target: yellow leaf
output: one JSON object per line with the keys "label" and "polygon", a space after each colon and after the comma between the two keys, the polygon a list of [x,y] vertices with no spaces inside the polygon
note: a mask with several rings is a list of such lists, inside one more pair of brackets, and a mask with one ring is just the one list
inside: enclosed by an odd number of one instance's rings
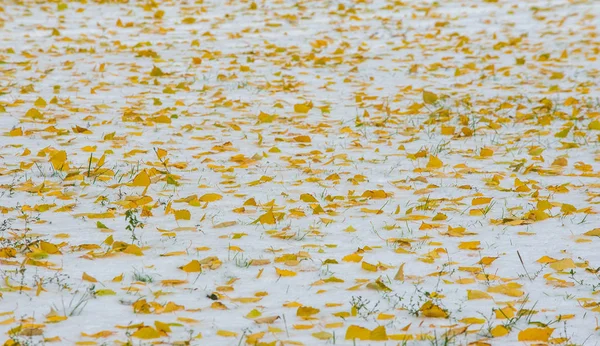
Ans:
{"label": "yellow leaf", "polygon": [[202,270],[200,262],[197,260],[192,260],[187,264],[179,268],[188,273],[197,272],[201,272]]}
{"label": "yellow leaf", "polygon": [[21,127],[17,127],[19,128],[15,128],[8,132],[9,136],[21,136],[23,135],[23,131]]}
{"label": "yellow leaf", "polygon": [[421,312],[423,316],[427,317],[440,318],[448,318],[448,316],[447,312],[443,310],[443,309],[436,305],[431,301],[428,301],[422,305],[420,309]]}
{"label": "yellow leaf", "polygon": [[61,171],[64,170],[68,169],[68,165],[66,163],[67,158],[67,154],[66,151],[62,150],[57,152],[50,158],[49,162],[51,162],[55,170]]}
{"label": "yellow leaf", "polygon": [[261,312],[255,309],[253,309],[245,316],[246,318],[253,319],[261,316],[262,314]]}
{"label": "yellow leaf", "polygon": [[160,333],[155,329],[151,327],[147,326],[146,326],[139,329],[131,335],[134,337],[142,339],[151,339],[160,338]]}
{"label": "yellow leaf", "polygon": [[371,335],[371,331],[369,329],[355,325],[352,325],[348,327],[348,328],[345,335],[345,339],[348,340],[358,339],[359,340],[370,340]]}
{"label": "yellow leaf", "polygon": [[424,90],[423,93],[422,98],[423,96],[423,101],[427,104],[433,104],[438,101],[438,96],[434,93],[427,91]]}
{"label": "yellow leaf", "polygon": [[82,276],[82,280],[88,281],[93,283],[97,283],[99,281],[93,277],[89,275],[85,272],[84,272]]}
{"label": "yellow leaf", "polygon": [[123,251],[123,253],[131,254],[134,255],[139,256],[143,256],[143,254],[140,248],[137,246],[133,244],[129,244]]}
{"label": "yellow leaf", "polygon": [[485,292],[476,290],[467,290],[467,298],[468,300],[485,299],[493,299],[491,295]]}
{"label": "yellow leaf", "polygon": [[472,202],[472,206],[485,205],[489,203],[492,199],[493,198],[483,197],[476,197],[478,198],[473,198]]}
{"label": "yellow leaf", "polygon": [[282,269],[278,269],[280,268],[275,267],[275,270],[278,275],[286,277],[291,277],[296,276],[296,272],[288,270]]}
{"label": "yellow leaf", "polygon": [[312,336],[318,339],[323,340],[327,340],[331,338],[332,338],[333,334],[323,331],[320,332],[312,333]]}
{"label": "yellow leaf", "polygon": [[352,253],[354,254],[347,255],[342,258],[343,261],[348,262],[353,262],[357,263],[362,261],[363,257],[357,254],[358,253]]}
{"label": "yellow leaf", "polygon": [[222,195],[214,193],[209,193],[205,194],[199,198],[199,201],[204,202],[212,202],[217,201],[222,199]]}
{"label": "yellow leaf", "polygon": [[589,231],[583,234],[586,236],[596,236],[600,237],[600,228],[596,228],[594,229]]}
{"label": "yellow leaf", "polygon": [[470,241],[466,242],[460,242],[459,246],[458,247],[459,249],[468,250],[479,250],[480,241]]}
{"label": "yellow leaf", "polygon": [[304,202],[311,203],[317,203],[317,202],[316,198],[313,195],[306,193],[300,195],[300,199]]}
{"label": "yellow leaf", "polygon": [[405,263],[402,263],[399,268],[394,278],[394,280],[404,281],[404,267]]}
{"label": "yellow leaf", "polygon": [[151,181],[149,176],[145,169],[136,175],[131,184],[131,186],[146,187],[150,185]]}
{"label": "yellow leaf", "polygon": [[40,111],[35,108],[31,108],[26,112],[25,117],[35,119],[42,119],[43,117],[43,116],[40,112]]}
{"label": "yellow leaf", "polygon": [[443,167],[443,163],[438,157],[431,155],[429,156],[429,160],[426,167],[429,169],[437,169]]}
{"label": "yellow leaf", "polygon": [[181,210],[174,210],[175,219],[178,220],[190,220],[191,218],[191,214],[189,210],[183,209]]}
{"label": "yellow leaf", "polygon": [[311,138],[309,136],[305,135],[301,135],[293,138],[294,141],[300,143],[311,143]]}
{"label": "yellow leaf", "polygon": [[161,331],[165,333],[171,332],[170,326],[169,324],[158,321],[155,321],[155,326],[158,331],[161,332]]}
{"label": "yellow leaf", "polygon": [[493,328],[492,328],[490,332],[493,337],[501,337],[508,334],[510,332],[507,328],[502,325],[498,325]]}
{"label": "yellow leaf", "polygon": [[361,268],[368,271],[377,272],[378,269],[377,266],[364,261],[363,261],[361,265]]}
{"label": "yellow leaf", "polygon": [[588,124],[588,129],[591,130],[600,130],[600,121],[598,120],[594,120]]}
{"label": "yellow leaf", "polygon": [[321,311],[318,309],[307,306],[302,306],[297,308],[296,316],[305,317],[313,315]]}
{"label": "yellow leaf", "polygon": [[230,331],[222,330],[218,330],[216,334],[220,336],[227,337],[237,337],[238,333]]}
{"label": "yellow leaf", "polygon": [[385,326],[379,326],[375,328],[370,332],[370,337],[369,339],[373,341],[383,341],[388,340],[388,339],[386,331]]}
{"label": "yellow leaf", "polygon": [[514,297],[519,297],[523,295],[524,293],[523,291],[519,289],[522,286],[516,283],[509,283],[507,284],[492,286],[488,287],[487,291],[491,293],[498,293]]}
{"label": "yellow leaf", "polygon": [[377,320],[389,320],[394,318],[396,316],[392,314],[379,313],[377,317]]}
{"label": "yellow leaf", "polygon": [[280,317],[276,315],[277,316],[269,316],[255,319],[254,322],[258,324],[271,324],[275,322],[276,320],[280,318]]}
{"label": "yellow leaf", "polygon": [[47,106],[47,102],[43,99],[44,98],[38,97],[34,103],[35,106],[39,108],[45,108]]}
{"label": "yellow leaf", "polygon": [[109,296],[116,295],[116,292],[110,289],[102,289],[95,291],[95,295],[98,296]]}
{"label": "yellow leaf", "polygon": [[480,152],[480,156],[483,157],[489,157],[493,156],[494,152],[492,149],[486,148],[481,148]]}
{"label": "yellow leaf", "polygon": [[252,223],[258,223],[263,224],[272,225],[276,224],[276,220],[272,210],[269,210],[269,211],[262,215],[256,220]]}
{"label": "yellow leaf", "polygon": [[566,258],[561,260],[560,260],[550,263],[549,266],[553,269],[557,271],[563,271],[566,269],[571,269],[576,267],[575,263],[574,262],[571,258]]}
{"label": "yellow leaf", "polygon": [[523,330],[519,332],[518,337],[518,341],[534,341],[547,342],[554,330],[554,328],[550,328],[546,327],[547,328],[528,328]]}
{"label": "yellow leaf", "polygon": [[153,68],[150,74],[153,77],[160,77],[164,75],[164,73],[161,69],[156,66],[153,66]]}
{"label": "yellow leaf", "polygon": [[312,107],[307,104],[295,104],[294,106],[294,110],[296,113],[300,113],[304,114],[308,113],[311,109]]}

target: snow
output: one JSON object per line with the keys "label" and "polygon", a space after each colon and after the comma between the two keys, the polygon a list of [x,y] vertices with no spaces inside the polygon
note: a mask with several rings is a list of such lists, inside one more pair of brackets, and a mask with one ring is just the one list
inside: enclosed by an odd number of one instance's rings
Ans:
{"label": "snow", "polygon": [[[584,234],[600,227],[597,214],[600,192],[598,27],[600,7],[596,1],[286,1],[227,1],[171,1],[5,2],[0,5],[0,208],[4,224],[0,228],[0,333],[4,339],[29,344],[101,343],[231,345],[262,343],[318,345],[401,344],[404,333],[409,343],[521,345],[534,328],[555,328],[549,338],[536,336],[532,342],[594,345],[600,341],[597,329],[600,256],[597,237]],[[351,326],[385,327],[387,341],[353,339],[346,334]],[[156,330],[155,321],[171,324],[170,330],[150,339],[139,338],[141,323]],[[447,313],[447,318],[434,318],[419,310],[428,300]],[[140,247],[141,257],[112,247],[109,238]],[[136,227],[133,241],[125,212],[133,208],[143,227]],[[132,305],[143,300],[158,303],[149,313],[136,313]],[[201,274],[180,269],[195,259],[203,264]],[[468,300],[468,290],[487,292],[493,299]],[[208,194],[223,196],[215,201],[176,201]],[[145,171],[153,182],[146,188],[132,182]],[[310,317],[297,316],[299,305],[320,309]],[[143,208],[131,202],[144,195],[152,198]],[[160,312],[169,301],[182,307],[174,312]],[[188,210],[192,218],[176,220],[175,211]],[[68,158],[53,165],[53,157],[63,149]],[[57,245],[60,252],[50,253],[39,241]],[[32,107],[43,113],[41,119],[25,116]],[[517,318],[504,319],[498,309],[512,310]],[[500,324],[510,329],[506,336],[491,331]],[[438,101],[424,102],[424,91],[436,94]],[[491,197],[490,202],[472,205],[477,197]],[[275,269],[293,271],[295,276],[280,276]],[[404,262],[404,279],[393,279]],[[363,262],[343,260],[356,252]],[[488,266],[479,262],[486,257],[498,257]],[[274,225],[263,221],[283,213]],[[311,102],[306,113],[294,108]],[[279,317],[270,324],[256,318]],[[184,280],[173,287],[163,280]],[[107,211],[115,217],[92,218]],[[109,330],[103,337],[83,336]],[[301,200],[308,193],[317,202]],[[353,314],[357,302],[366,303]],[[255,308],[261,316],[248,317]],[[67,318],[52,321],[53,314]]]}

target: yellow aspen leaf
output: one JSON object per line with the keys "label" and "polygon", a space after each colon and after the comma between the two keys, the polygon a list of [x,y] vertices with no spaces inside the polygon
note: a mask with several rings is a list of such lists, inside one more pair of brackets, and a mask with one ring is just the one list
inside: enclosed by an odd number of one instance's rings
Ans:
{"label": "yellow aspen leaf", "polygon": [[158,67],[157,66],[153,66],[153,69],[151,71],[150,76],[155,77],[159,77],[164,76],[164,72]]}
{"label": "yellow aspen leaf", "polygon": [[129,244],[123,251],[123,253],[131,254],[137,256],[143,256],[143,253],[139,247],[133,244]]}
{"label": "yellow aspen leaf", "polygon": [[600,228],[596,228],[594,229],[589,231],[583,234],[586,236],[595,236],[600,237]]}
{"label": "yellow aspen leaf", "polygon": [[471,201],[472,206],[484,205],[489,204],[492,199],[493,198],[483,197],[476,197],[478,198],[473,198],[472,203]]}
{"label": "yellow aspen leaf", "polygon": [[309,112],[310,111],[312,107],[307,104],[295,104],[294,107],[294,111],[297,113],[305,114]]}
{"label": "yellow aspen leaf", "polygon": [[469,241],[467,242],[460,242],[458,248],[464,250],[479,250],[480,248],[480,241]]}
{"label": "yellow aspen leaf", "polygon": [[377,320],[389,320],[395,318],[395,315],[391,314],[380,313],[377,317]]}
{"label": "yellow aspen leaf", "polygon": [[571,131],[571,126],[560,131],[554,135],[557,138],[566,138],[570,131]]}
{"label": "yellow aspen leaf", "polygon": [[230,331],[222,330],[218,330],[216,334],[223,337],[237,337],[238,333]]}
{"label": "yellow aspen leaf", "polygon": [[88,281],[93,283],[97,283],[98,282],[97,279],[96,279],[85,272],[82,275],[82,280]]}
{"label": "yellow aspen leaf", "polygon": [[261,312],[255,309],[253,309],[245,316],[246,318],[253,319],[261,316],[262,314]]}
{"label": "yellow aspen leaf", "polygon": [[363,256],[358,255],[357,253],[352,253],[354,254],[350,254],[343,257],[342,260],[346,262],[353,262],[357,263],[362,261],[363,257]]}
{"label": "yellow aspen leaf", "polygon": [[405,263],[402,263],[399,268],[397,272],[394,277],[394,280],[403,281],[404,281],[404,269]]}
{"label": "yellow aspen leaf", "polygon": [[49,161],[53,166],[55,170],[60,171],[68,169],[68,165],[66,163],[67,158],[67,154],[65,150],[61,150],[52,155]]}
{"label": "yellow aspen leaf", "polygon": [[460,320],[460,322],[464,324],[483,324],[487,321],[485,319],[481,318],[469,317],[467,317]]}
{"label": "yellow aspen leaf", "polygon": [[190,211],[186,209],[181,209],[183,210],[175,210],[173,211],[176,220],[189,220],[191,219],[191,215]]}
{"label": "yellow aspen leaf", "polygon": [[12,324],[17,321],[16,320],[14,317],[10,317],[12,318],[8,318],[4,320],[0,321],[0,325],[8,325]]}
{"label": "yellow aspen leaf", "polygon": [[150,186],[151,181],[149,176],[145,169],[144,169],[136,175],[131,184],[131,186],[146,187]]}
{"label": "yellow aspen leaf", "polygon": [[199,199],[199,201],[204,202],[212,202],[220,200],[223,198],[222,195],[214,193],[209,193],[202,195]]}
{"label": "yellow aspen leaf", "polygon": [[521,285],[520,285],[516,283],[507,283],[509,284],[505,284],[494,286],[492,286],[488,287],[487,291],[491,293],[497,293],[502,294],[513,297],[519,297],[523,295],[524,295],[524,291],[520,290]]}
{"label": "yellow aspen leaf", "polygon": [[39,108],[45,108],[47,106],[47,102],[43,99],[44,98],[38,97],[34,103],[35,106]]}
{"label": "yellow aspen leaf", "polygon": [[60,254],[60,251],[58,247],[54,244],[44,241],[40,241],[39,244],[40,248],[45,252],[49,254]]}
{"label": "yellow aspen leaf", "polygon": [[560,260],[550,263],[549,266],[553,269],[557,271],[563,271],[567,269],[577,268],[574,262],[571,258],[566,258],[561,260]]}
{"label": "yellow aspen leaf", "polygon": [[294,141],[300,143],[311,143],[311,139],[310,136],[305,135],[301,135],[293,138]]}
{"label": "yellow aspen leaf", "polygon": [[425,104],[434,104],[438,99],[438,95],[437,95],[434,93],[427,91],[424,90],[422,96],[423,100]]}
{"label": "yellow aspen leaf", "polygon": [[109,296],[116,295],[116,292],[110,289],[99,289],[101,290],[96,290],[95,293],[96,296]]}
{"label": "yellow aspen leaf", "polygon": [[493,297],[489,294],[485,292],[477,290],[467,290],[467,298],[468,300],[487,299],[493,299]]}
{"label": "yellow aspen leaf", "polygon": [[263,224],[272,225],[276,224],[276,220],[273,212],[271,211],[273,210],[269,210],[269,211],[260,216],[258,219],[253,222],[254,223],[258,223]]}
{"label": "yellow aspen leaf", "polygon": [[328,339],[332,338],[333,334],[323,331],[320,332],[312,333],[312,336],[318,339],[323,340],[330,340]]}
{"label": "yellow aspen leaf", "polygon": [[106,338],[116,333],[113,332],[108,330],[104,330],[93,334],[89,334],[82,332],[81,335],[82,337],[97,338]]}
{"label": "yellow aspen leaf", "polygon": [[496,326],[490,330],[490,333],[494,338],[501,337],[506,335],[511,331],[502,325],[498,325]]}
{"label": "yellow aspen leaf", "polygon": [[278,269],[280,268],[275,267],[275,270],[278,275],[285,277],[292,277],[297,275],[296,272],[288,270],[282,269]]}
{"label": "yellow aspen leaf", "polygon": [[160,332],[168,333],[171,332],[171,329],[169,324],[162,322],[158,321],[155,321],[155,328]]}
{"label": "yellow aspen leaf", "polygon": [[547,328],[528,328],[520,331],[518,335],[518,341],[532,341],[547,342],[552,334],[555,328],[551,328],[545,327]]}
{"label": "yellow aspen leaf", "polygon": [[388,194],[383,190],[367,190],[360,196],[363,197],[375,199],[384,199],[388,197]]}
{"label": "yellow aspen leaf", "polygon": [[302,317],[306,317],[311,316],[320,312],[320,310],[312,307],[306,306],[302,306],[297,308],[296,316]]}
{"label": "yellow aspen leaf", "polygon": [[192,260],[187,264],[179,268],[188,273],[201,272],[202,270],[200,262],[197,260]]}
{"label": "yellow aspen leaf", "polygon": [[384,341],[388,340],[387,332],[386,331],[385,326],[378,326],[371,331],[369,339],[373,341]]}
{"label": "yellow aspen leaf", "polygon": [[9,131],[8,135],[11,136],[15,137],[16,136],[21,136],[23,135],[23,131],[21,127],[16,127],[18,128],[15,128],[10,131]]}
{"label": "yellow aspen leaf", "polygon": [[348,340],[358,339],[359,340],[370,340],[371,336],[371,332],[369,329],[355,325],[352,325],[348,327],[348,328],[345,335],[345,339]]}
{"label": "yellow aspen leaf", "polygon": [[151,339],[160,338],[160,333],[155,329],[151,327],[147,326],[146,326],[139,329],[131,335],[134,337],[142,339]]}
{"label": "yellow aspen leaf", "polygon": [[377,266],[364,261],[363,261],[361,265],[361,268],[368,271],[377,272]]}
{"label": "yellow aspen leaf", "polygon": [[43,116],[41,112],[35,108],[31,108],[25,113],[25,117],[33,119],[43,119]]}
{"label": "yellow aspen leaf", "polygon": [[438,169],[442,167],[443,167],[443,162],[437,157],[433,155],[429,155],[429,160],[426,167],[429,169]]}
{"label": "yellow aspen leaf", "polygon": [[484,258],[483,256],[479,262],[478,260],[478,264],[481,264],[485,266],[491,265],[498,257],[491,257],[485,256]]}
{"label": "yellow aspen leaf", "polygon": [[114,277],[111,281],[114,282],[121,282],[123,278],[124,274],[123,273],[119,275]]}
{"label": "yellow aspen leaf", "polygon": [[315,326],[312,324],[294,324],[293,327],[294,329],[299,330],[306,330],[311,329]]}
{"label": "yellow aspen leaf", "polygon": [[492,149],[486,148],[481,148],[480,152],[480,156],[483,157],[489,157],[493,156],[494,152]]}
{"label": "yellow aspen leaf", "polygon": [[306,193],[300,195],[300,199],[304,202],[311,203],[317,203],[317,202],[316,198],[313,195]]}
{"label": "yellow aspen leaf", "polygon": [[438,306],[431,301],[426,301],[421,307],[419,311],[421,312],[423,316],[427,317],[438,318],[448,318],[448,313]]}
{"label": "yellow aspen leaf", "polygon": [[254,322],[258,324],[271,324],[273,323],[281,317],[277,316],[270,316],[258,318],[254,319]]}
{"label": "yellow aspen leaf", "polygon": [[272,123],[277,117],[277,115],[272,115],[265,113],[261,111],[258,116],[258,123]]}

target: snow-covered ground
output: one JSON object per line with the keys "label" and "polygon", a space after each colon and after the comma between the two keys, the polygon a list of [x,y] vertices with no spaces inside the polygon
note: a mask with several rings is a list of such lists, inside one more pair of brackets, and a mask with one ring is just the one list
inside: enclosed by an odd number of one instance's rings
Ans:
{"label": "snow-covered ground", "polygon": [[205,345],[389,345],[404,344],[443,345],[600,344],[600,208],[600,31],[600,3],[596,0],[453,0],[432,2],[412,0],[296,1],[14,1],[0,2],[0,341],[7,345],[184,344]]}

